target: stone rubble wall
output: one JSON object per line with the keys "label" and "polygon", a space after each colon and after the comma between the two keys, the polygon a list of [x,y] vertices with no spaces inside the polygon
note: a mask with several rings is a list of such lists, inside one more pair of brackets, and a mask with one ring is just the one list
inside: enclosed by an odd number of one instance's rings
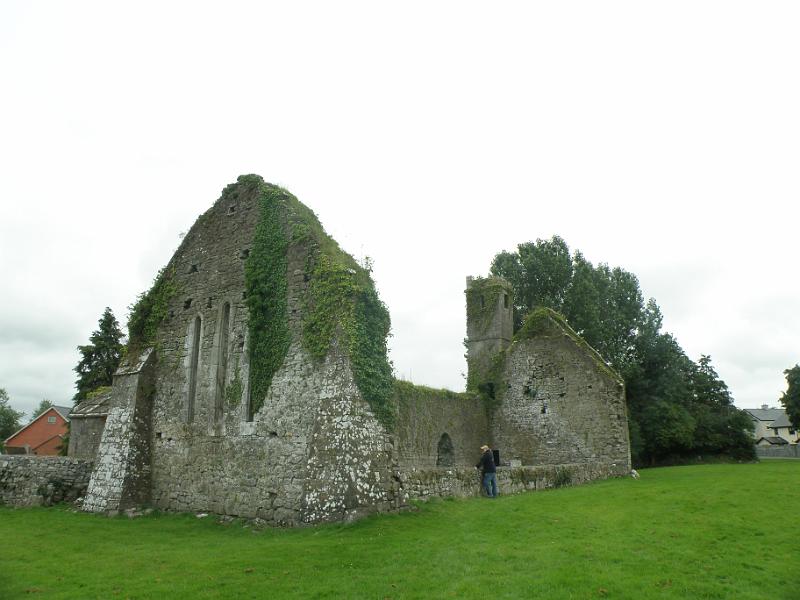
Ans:
{"label": "stone rubble wall", "polygon": [[[619,476],[619,470],[615,464],[592,463],[574,463],[559,465],[514,467],[499,467],[497,471],[498,488],[501,495],[507,495],[530,491],[544,490],[562,486],[582,484],[590,481]],[[424,500],[433,497],[475,497],[483,495],[480,472],[474,468],[434,468],[430,469],[406,470],[401,473],[404,501],[419,499]]]}
{"label": "stone rubble wall", "polygon": [[437,466],[438,447],[443,435],[447,434],[452,444],[454,462],[452,466],[459,467],[474,465],[480,457],[480,447],[490,442],[486,407],[478,397],[465,394],[450,393],[447,397],[433,397],[422,388],[419,393],[410,397],[404,396],[398,404],[398,414],[395,437],[398,450],[399,464],[402,469],[418,469],[433,468]]}
{"label": "stone rubble wall", "polygon": [[516,342],[508,349],[505,377],[507,387],[493,419],[493,448],[499,448],[502,462],[519,460],[521,465],[551,465],[577,463],[615,464],[619,474],[626,474],[631,469],[626,405],[623,384],[605,373],[590,352],[579,347],[567,334],[541,336]]}
{"label": "stone rubble wall", "polygon": [[310,441],[302,503],[302,522],[315,523],[330,521],[349,521],[372,512],[386,512],[397,508],[401,499],[399,493],[399,474],[396,468],[395,449],[391,438],[369,408],[357,389],[348,358],[335,350],[329,363],[331,367],[319,401]]}
{"label": "stone rubble wall", "polygon": [[48,506],[60,502],[71,502],[84,495],[88,485],[93,465],[92,461],[66,457],[48,456],[44,457],[21,455],[0,455],[0,504],[17,507],[34,506]]}

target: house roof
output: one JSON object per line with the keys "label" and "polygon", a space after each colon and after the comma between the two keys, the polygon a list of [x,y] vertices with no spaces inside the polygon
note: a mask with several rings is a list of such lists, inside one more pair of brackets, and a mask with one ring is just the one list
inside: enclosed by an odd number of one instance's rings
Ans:
{"label": "house roof", "polygon": [[76,418],[106,416],[109,412],[111,397],[111,391],[110,387],[107,391],[96,394],[92,394],[73,408],[71,413],[71,417]]}
{"label": "house roof", "polygon": [[767,428],[779,428],[784,427],[789,428],[793,428],[793,426],[789,420],[788,415],[782,410],[782,414],[771,423]]}
{"label": "house roof", "polygon": [[785,415],[784,409],[774,408],[744,409],[744,410],[756,419],[760,421],[773,421],[781,415]]}
{"label": "house roof", "polygon": [[759,438],[756,443],[758,443],[762,440],[766,441],[772,445],[786,445],[790,443],[783,438],[775,436],[767,436]]}
{"label": "house roof", "polygon": [[71,407],[59,406],[55,406],[55,405],[51,407],[56,410],[65,420],[69,420],[69,416],[72,409]]}
{"label": "house roof", "polygon": [[7,445],[15,437],[22,432],[27,429],[37,421],[47,415],[52,411],[57,412],[65,421],[69,421],[69,416],[70,410],[68,407],[58,406],[52,406],[39,415],[29,423],[25,425],[15,432],[3,442]]}

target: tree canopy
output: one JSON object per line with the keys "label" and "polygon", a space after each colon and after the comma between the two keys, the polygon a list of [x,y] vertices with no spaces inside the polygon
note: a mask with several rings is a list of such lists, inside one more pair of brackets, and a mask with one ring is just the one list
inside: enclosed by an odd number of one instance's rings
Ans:
{"label": "tree canopy", "polygon": [[87,394],[98,387],[111,385],[114,373],[119,365],[121,359],[123,348],[122,340],[123,334],[111,309],[106,307],[98,323],[99,328],[91,334],[89,344],[76,347],[82,357],[74,369],[78,376],[76,383],[77,392],[73,399],[76,403],[85,399]]}
{"label": "tree canopy", "polygon": [[572,327],[620,373],[625,379],[633,459],[636,464],[664,462],[711,454],[725,454],[742,459],[753,458],[752,424],[745,414],[734,407],[729,390],[713,368],[710,356],[704,355],[695,364],[685,353],[673,336],[662,331],[662,314],[655,300],[644,301],[637,277],[624,269],[601,263],[595,267],[580,251],[571,252],[563,238],[555,236],[550,239],[520,244],[515,252],[499,252],[491,264],[491,274],[502,276],[511,283],[514,291],[515,326],[519,326],[526,314],[538,306],[546,306],[562,313]]}
{"label": "tree canopy", "polygon": [[50,408],[54,406],[53,403],[46,399],[43,399],[39,404],[32,414],[30,420],[31,422],[39,416]]}
{"label": "tree canopy", "polygon": [[0,387],[0,452],[3,448],[3,444],[5,440],[21,428],[21,423],[24,413],[13,409],[10,405],[10,399],[6,390]]}
{"label": "tree canopy", "polygon": [[795,429],[800,429],[800,365],[797,365],[784,371],[787,382],[787,389],[782,395],[780,400],[784,407],[788,417]]}

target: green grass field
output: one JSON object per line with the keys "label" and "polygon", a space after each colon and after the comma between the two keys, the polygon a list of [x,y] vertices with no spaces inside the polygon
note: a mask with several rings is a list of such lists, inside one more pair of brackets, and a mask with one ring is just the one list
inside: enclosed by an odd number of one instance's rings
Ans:
{"label": "green grass field", "polygon": [[798,599],[800,588],[800,461],[772,460],[758,464],[693,466],[642,470],[640,480],[618,479],[581,486],[498,498],[436,501],[421,506],[420,511],[370,518],[354,524],[255,532],[239,523],[220,524],[211,517],[157,514],[136,519],[103,517],[60,509],[0,509],[0,598],[450,598],[665,598]]}

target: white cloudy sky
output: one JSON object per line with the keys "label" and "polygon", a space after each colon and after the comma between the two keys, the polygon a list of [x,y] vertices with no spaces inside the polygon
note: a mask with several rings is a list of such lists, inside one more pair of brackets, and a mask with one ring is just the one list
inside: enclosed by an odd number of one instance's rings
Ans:
{"label": "white cloudy sky", "polygon": [[796,2],[467,2],[70,2],[4,1],[0,7],[0,381],[17,408],[29,411],[43,398],[66,405],[72,396],[78,344],[85,343],[107,304],[124,323],[128,306],[167,260],[192,223],[240,173],[256,173],[289,189],[317,213],[328,231],[353,255],[374,258],[376,282],[393,318],[392,356],[398,375],[429,385],[463,389],[464,283],[467,274],[485,274],[495,252],[556,233],[591,259],[637,273],[645,296],[657,298],[666,326],[693,359],[708,353],[741,407],[776,403],[785,383],[782,371],[800,361],[800,279],[797,275],[800,113],[800,5]]}

